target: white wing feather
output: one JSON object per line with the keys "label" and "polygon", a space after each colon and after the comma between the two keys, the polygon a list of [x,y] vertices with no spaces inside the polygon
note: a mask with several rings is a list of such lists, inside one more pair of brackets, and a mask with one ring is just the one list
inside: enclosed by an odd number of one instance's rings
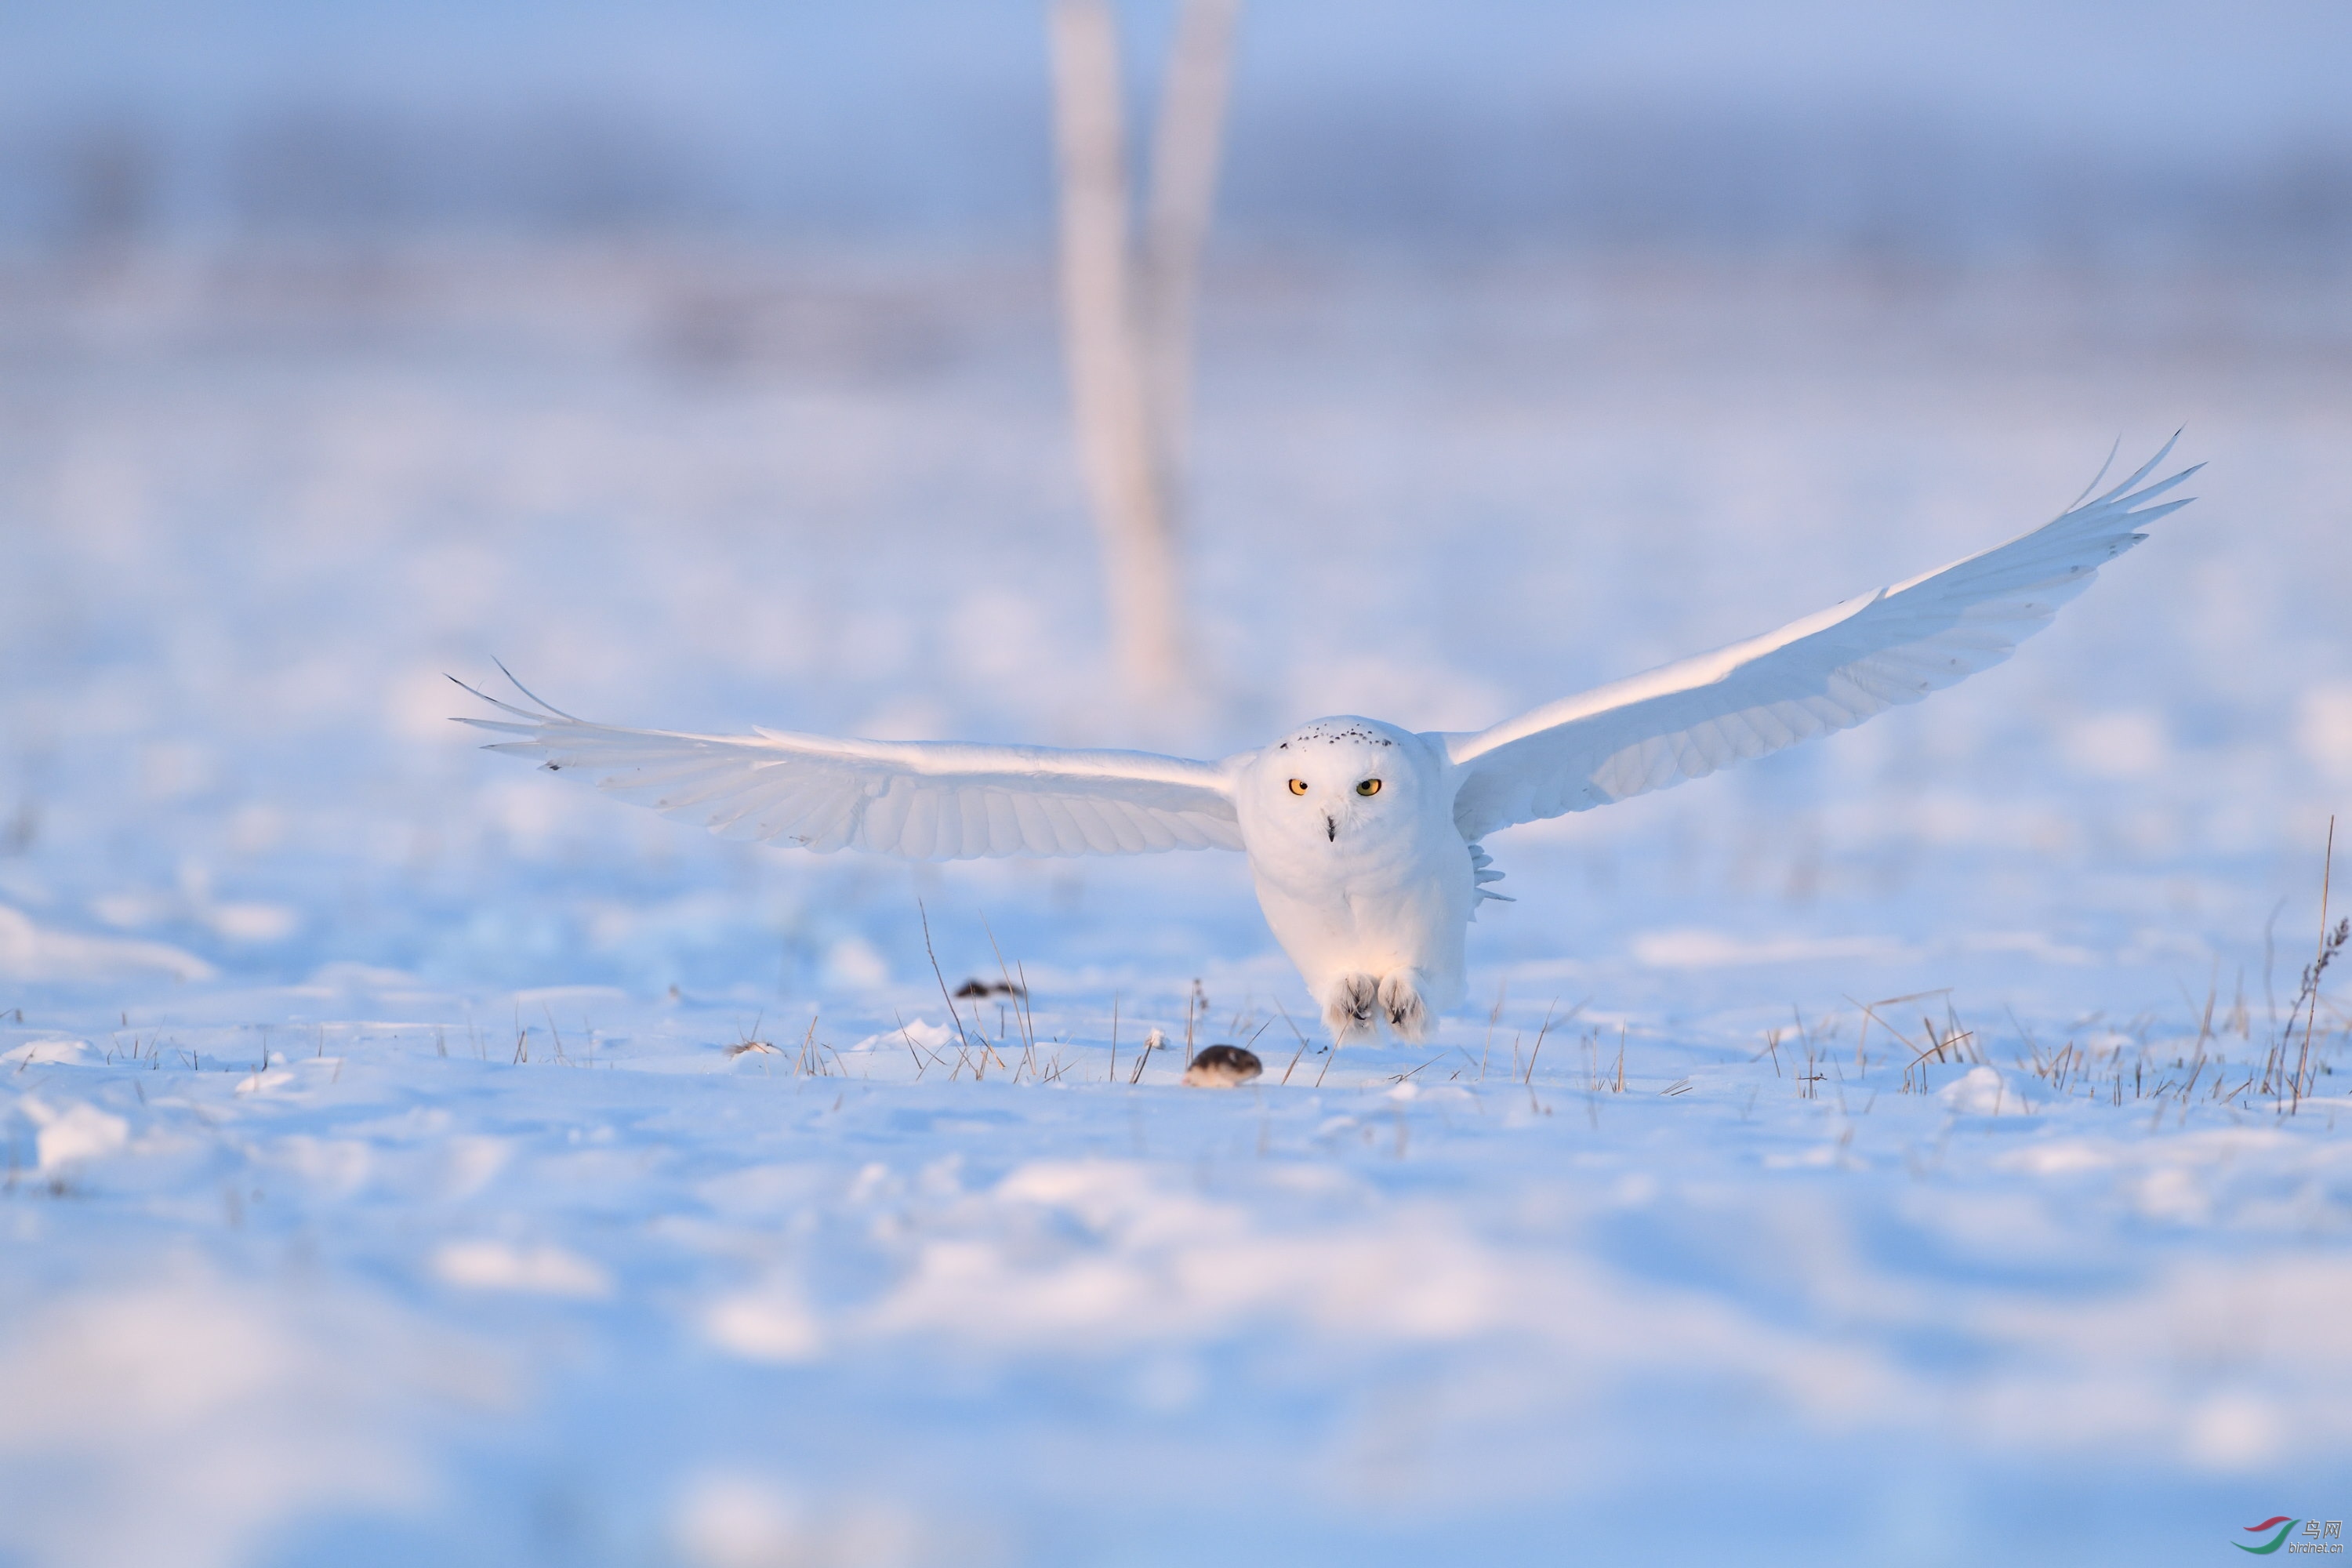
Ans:
{"label": "white wing feather", "polygon": [[2196,471],[2195,467],[2139,489],[2172,448],[2171,442],[2125,482],[2011,542],[1790,624],[1774,632],[1567,698],[1478,733],[1437,736],[1462,771],[1454,815],[1464,837],[1474,841],[1507,826],[1597,806],[1666,786],[1860,722],[1896,704],[1912,702],[2002,660],[2092,581],[2099,566],[2146,537],[2134,530],[2189,503],[2154,501]]}
{"label": "white wing feather", "polygon": [[513,718],[459,721],[520,737],[485,748],[536,757],[549,771],[576,772],[613,795],[709,828],[724,837],[775,841],[825,853],[848,847],[918,859],[1136,853],[1243,846],[1226,766],[1142,752],[859,740],[760,730],[754,736],[709,736],[610,727],[502,702],[467,688]]}

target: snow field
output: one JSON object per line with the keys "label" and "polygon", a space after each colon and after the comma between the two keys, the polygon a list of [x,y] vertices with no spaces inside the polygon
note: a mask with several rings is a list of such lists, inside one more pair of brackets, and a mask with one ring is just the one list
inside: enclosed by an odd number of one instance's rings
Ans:
{"label": "snow field", "polygon": [[[2335,318],[2283,305],[2019,281],[1886,304],[1842,286],[1495,270],[1465,279],[1242,268],[1219,289],[1203,349],[1194,595],[1218,700],[1197,735],[1150,735],[1102,684],[1091,557],[1066,452],[1044,281],[1010,268],[530,256],[401,262],[366,290],[239,291],[228,272],[163,266],[63,302],[22,279],[4,326],[0,681],[0,1561],[49,1563],[1540,1562],[1664,1547],[1753,1561],[2204,1561],[2250,1519],[2328,1511],[2352,1410],[2341,1012],[2322,994],[2307,1098],[2282,1115],[2273,1061],[2316,927],[2321,837],[2352,769]],[[912,868],[719,843],[472,751],[443,671],[478,678],[495,654],[569,709],[623,722],[1228,747],[1323,710],[1462,725],[1744,634],[2022,531],[2066,502],[2106,448],[2186,424],[2202,496],[2000,670],[1822,746],[1489,845],[1519,901],[1473,928],[1473,1007],[1426,1049],[1299,1050],[1307,1002],[1257,921],[1237,856]],[[785,337],[716,366],[676,349],[680,314],[823,296],[844,275],[926,331],[927,355]],[[1268,1078],[1226,1093],[1177,1089],[1181,1048],[1135,1067],[1147,1028],[1181,1039],[1197,977],[1196,1040],[1255,1041]],[[999,978],[998,954],[1028,983],[1030,1026],[987,997],[949,1021],[940,987]]]}

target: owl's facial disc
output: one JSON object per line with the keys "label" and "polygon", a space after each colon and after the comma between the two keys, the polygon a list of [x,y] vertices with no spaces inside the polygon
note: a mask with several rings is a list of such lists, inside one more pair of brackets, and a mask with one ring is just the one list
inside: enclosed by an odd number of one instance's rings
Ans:
{"label": "owl's facial disc", "polygon": [[1307,726],[1277,745],[1270,760],[1268,792],[1276,810],[1318,833],[1326,843],[1336,844],[1344,830],[1375,814],[1386,816],[1395,794],[1394,785],[1410,773],[1391,735],[1363,721],[1322,721]]}

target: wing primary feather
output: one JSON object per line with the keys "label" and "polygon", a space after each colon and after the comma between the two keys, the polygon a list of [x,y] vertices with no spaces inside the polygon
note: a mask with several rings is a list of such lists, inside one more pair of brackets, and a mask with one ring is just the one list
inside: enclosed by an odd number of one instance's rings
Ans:
{"label": "wing primary feather", "polygon": [[1125,853],[1242,846],[1233,793],[1235,759],[1215,763],[1143,752],[858,740],[763,730],[756,736],[698,735],[597,725],[556,710],[499,666],[530,708],[499,699],[454,676],[451,681],[488,707],[491,715],[459,720],[497,736],[487,749],[529,756],[560,771],[587,777],[607,793],[731,837],[765,837],[824,852],[850,846],[914,858]]}
{"label": "wing primary feather", "polygon": [[514,687],[531,701],[537,703],[547,711],[575,722],[583,722],[573,715],[563,710],[539,696],[517,679],[502,661],[493,656],[493,661]]}
{"label": "wing primary feather", "polygon": [[2119,444],[2074,504],[2049,522],[2016,539],[1754,637],[1549,704],[1476,733],[1434,736],[1459,769],[1454,819],[1471,841],[1505,826],[1667,786],[1870,718],[2000,663],[2091,582],[2099,567],[2147,537],[2143,530],[2194,499],[2165,499],[2203,467],[2198,464],[2151,480],[2178,446],[2178,431],[2147,460],[2104,491]]}
{"label": "wing primary feather", "polygon": [[[2122,437],[2120,432],[2111,445],[2110,451],[2093,478],[2063,510],[2070,513],[2080,507],[2092,494],[2111,469],[2116,458],[2119,454]],[[2174,439],[2179,433],[2176,431]]]}
{"label": "wing primary feather", "polygon": [[[2174,448],[2182,432],[2176,430],[2151,458],[2129,477],[2099,499],[2103,504],[2132,490],[2162,463]],[[2184,470],[2153,488],[2148,494],[2159,494],[2180,482],[2197,470],[2199,465]]]}
{"label": "wing primary feather", "polygon": [[[496,708],[530,721],[529,728],[535,728],[544,723],[544,716],[503,701],[492,697],[452,674],[446,678],[478,699]],[[495,725],[479,720],[460,716],[451,721],[483,727],[519,729],[526,726]]]}

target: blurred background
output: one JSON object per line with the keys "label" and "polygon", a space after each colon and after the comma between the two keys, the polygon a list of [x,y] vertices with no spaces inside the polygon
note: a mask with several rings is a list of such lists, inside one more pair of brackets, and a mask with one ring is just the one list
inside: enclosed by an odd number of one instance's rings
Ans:
{"label": "blurred background", "polygon": [[[2111,7],[1263,5],[1238,26],[1223,172],[1200,293],[1194,429],[1177,534],[1198,707],[1162,710],[1120,688],[1072,433],[1055,291],[1053,85],[1037,5],[295,6],[263,3],[14,6],[0,59],[0,882],[37,981],[69,932],[163,944],[177,965],[289,980],[338,960],[509,984],[518,963],[638,986],[808,985],[908,969],[907,872],[709,845],[470,753],[444,672],[481,679],[499,656],[560,704],[614,721],[1231,749],[1334,709],[1455,728],[1744,634],[2002,538],[2058,510],[2116,441],[2133,461],[2184,424],[2205,499],[2001,674],[1846,738],[1662,799],[1517,837],[1575,878],[1567,907],[1497,941],[1620,952],[1641,923],[1907,928],[1920,921],[1916,861],[1978,925],[2113,955],[2161,909],[2182,952],[2250,952],[2266,909],[2299,886],[2352,762],[2342,433],[2352,352],[2352,22],[2332,5]],[[1052,925],[1118,868],[950,870]],[[1239,959],[1265,950],[1225,868],[1203,872],[1202,922],[1166,940]],[[1131,120],[1148,119],[1176,10],[1118,9]]]}
{"label": "blurred background", "polygon": [[[2332,273],[2341,267],[2352,181],[2352,114],[2340,89],[2347,22],[2329,5],[1547,5],[1491,0],[1464,8],[1307,2],[1254,8],[1244,33],[1223,233],[1231,245],[1481,255],[1502,249],[1936,268],[2021,264]],[[298,245],[355,256],[452,239],[582,244],[651,238],[1022,257],[1042,248],[1050,219],[1049,101],[1042,8],[1013,0],[825,6],[545,5],[40,4],[12,6],[5,68],[6,236],[18,249],[54,257]],[[1166,0],[1121,7],[1139,93],[1155,81],[1175,12]]]}
{"label": "blurred background", "polygon": [[[625,723],[1232,748],[1329,710],[1457,728],[1765,626],[2012,534],[2059,510],[2116,442],[2132,462],[2183,425],[2204,499],[2002,673],[1824,747],[1510,842],[1575,879],[1524,941],[1620,957],[1642,923],[1904,928],[1923,920],[1916,866],[1978,925],[2113,955],[2162,910],[2182,951],[2246,959],[2276,898],[2296,893],[2352,767],[2343,425],[2352,351],[2352,22],[2336,6],[1266,5],[1240,19],[1223,166],[1199,297],[1193,427],[1177,533],[1193,675],[1205,703],[1168,710],[1122,695],[1072,432],[1056,298],[1053,100],[1044,8],[1033,4],[804,5],[30,4],[10,8],[0,87],[0,895],[17,910],[20,979],[49,974],[68,935],[162,944],[193,964],[284,981],[344,961],[494,984],[531,977],[784,987],[908,969],[908,872],[715,846],[478,757],[444,719],[498,656],[564,707]],[[1201,877],[1203,919],[1166,940],[1236,959],[1266,952],[1233,868],[1146,870],[1172,921]],[[1128,872],[1082,867],[950,869],[1049,924]],[[1116,8],[1137,161],[1178,13],[1165,2]]]}

